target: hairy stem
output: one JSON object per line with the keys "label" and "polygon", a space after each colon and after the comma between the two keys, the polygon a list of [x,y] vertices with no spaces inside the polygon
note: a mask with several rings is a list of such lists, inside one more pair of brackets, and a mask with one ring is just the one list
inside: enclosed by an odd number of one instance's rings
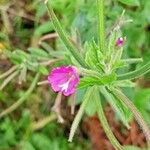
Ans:
{"label": "hairy stem", "polygon": [[73,137],[78,126],[83,115],[85,108],[87,105],[90,99],[91,95],[94,91],[93,92],[93,87],[92,87],[87,90],[82,103],[78,112],[77,115],[76,115],[71,127],[71,128],[68,141],[71,142],[72,142]]}
{"label": "hairy stem", "polygon": [[4,73],[0,75],[0,79],[1,79],[6,77],[17,69],[17,66],[14,66],[9,69],[9,70]]}
{"label": "hairy stem", "polygon": [[141,127],[145,135],[148,142],[149,147],[150,145],[150,130],[146,123],[145,123],[144,119],[141,114],[131,101],[123,94],[120,90],[116,89],[113,88],[113,92],[115,95],[117,97],[125,103],[132,112],[135,118]]}
{"label": "hairy stem", "polygon": [[13,78],[19,74],[19,70],[17,70],[14,72],[5,79],[0,87],[0,90],[4,90],[3,89]]}
{"label": "hairy stem", "polygon": [[9,6],[5,6],[8,8],[2,9],[0,11],[1,11],[1,15],[4,25],[4,26],[9,34],[13,32],[13,29],[9,19],[9,17],[7,13],[7,9],[9,9]]}
{"label": "hairy stem", "polygon": [[40,75],[41,74],[37,73],[32,83],[29,88],[20,99],[8,108],[2,112],[0,114],[0,118],[4,117],[5,116],[13,111],[19,107],[29,96],[32,92],[36,86],[39,79]]}
{"label": "hairy stem", "polygon": [[104,52],[105,42],[104,27],[104,19],[103,8],[104,10],[103,4],[103,0],[97,0],[98,8],[98,22],[99,20],[98,25],[99,39],[99,46],[100,50]]}
{"label": "hairy stem", "polygon": [[38,130],[42,128],[49,123],[57,119],[57,116],[54,114],[50,114],[50,115],[42,119],[37,122],[33,122],[31,126],[31,127],[33,131]]}
{"label": "hairy stem", "polygon": [[97,112],[103,128],[108,138],[114,147],[115,149],[119,150],[123,150],[123,148],[118,141],[111,130],[111,129],[108,123],[105,115],[103,109],[100,99],[99,92],[97,89],[97,98],[95,100],[97,108]]}
{"label": "hairy stem", "polygon": [[122,59],[121,62],[125,64],[128,64],[139,63],[143,62],[143,59],[141,58],[130,58],[128,59]]}

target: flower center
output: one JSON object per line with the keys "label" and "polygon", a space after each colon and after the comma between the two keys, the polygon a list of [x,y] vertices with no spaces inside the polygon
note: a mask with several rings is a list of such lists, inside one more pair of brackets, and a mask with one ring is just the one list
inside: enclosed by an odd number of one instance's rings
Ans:
{"label": "flower center", "polygon": [[62,92],[64,91],[67,92],[69,85],[70,81],[73,79],[73,75],[71,75],[67,82],[64,83],[58,86],[60,87]]}
{"label": "flower center", "polygon": [[62,89],[60,90],[63,91],[67,92],[69,85],[70,80],[69,82],[69,80],[65,83],[58,86]]}

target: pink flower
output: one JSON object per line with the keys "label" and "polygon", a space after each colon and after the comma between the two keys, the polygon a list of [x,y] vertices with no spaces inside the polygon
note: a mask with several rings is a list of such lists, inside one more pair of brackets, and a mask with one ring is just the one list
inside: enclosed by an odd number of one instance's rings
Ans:
{"label": "pink flower", "polygon": [[68,96],[74,93],[75,93],[77,85],[78,85],[79,81],[79,76],[75,68],[76,67],[70,66],[60,66],[62,67],[54,68],[52,71],[48,76],[48,80],[52,88],[55,92],[61,92],[66,96]]}
{"label": "pink flower", "polygon": [[116,46],[119,47],[121,47],[124,43],[124,38],[123,37],[119,37],[116,42]]}

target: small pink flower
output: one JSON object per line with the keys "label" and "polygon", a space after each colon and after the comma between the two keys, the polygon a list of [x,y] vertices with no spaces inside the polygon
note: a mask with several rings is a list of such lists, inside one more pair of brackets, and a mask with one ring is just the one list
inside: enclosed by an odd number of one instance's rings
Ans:
{"label": "small pink flower", "polygon": [[121,47],[124,43],[124,38],[123,37],[119,37],[116,42],[116,46],[119,47]]}
{"label": "small pink flower", "polygon": [[48,76],[48,80],[52,88],[55,92],[61,92],[66,96],[68,96],[74,93],[75,93],[77,85],[78,85],[79,81],[79,76],[75,68],[76,67],[70,66],[60,66],[62,67],[54,68],[52,71]]}

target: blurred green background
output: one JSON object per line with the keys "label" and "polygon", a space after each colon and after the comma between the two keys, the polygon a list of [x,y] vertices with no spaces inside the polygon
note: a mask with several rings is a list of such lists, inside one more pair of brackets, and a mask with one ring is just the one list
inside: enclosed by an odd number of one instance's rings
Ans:
{"label": "blurred green background", "polygon": [[[48,86],[38,86],[34,91],[27,101],[16,110],[14,112],[0,120],[0,150],[78,150],[90,150],[94,149],[89,137],[83,132],[83,127],[81,126],[76,135],[72,143],[68,143],[67,139],[73,117],[67,111],[68,107],[63,105],[64,114],[67,121],[64,125],[58,124],[54,115],[50,113],[53,104],[55,99],[55,95]],[[35,47],[42,46],[45,48],[56,50],[61,50],[66,48],[64,46],[60,41],[56,34],[52,35],[54,31],[52,24],[49,20],[46,7],[42,0],[11,0],[13,1],[5,0],[0,0],[0,74],[8,70],[12,64],[10,62],[5,55],[4,49],[6,48],[12,51],[16,49],[20,49],[26,51],[30,47]],[[144,63],[150,59],[150,0],[107,0],[105,3],[105,32],[108,33],[119,17],[124,9],[125,11],[125,19],[131,19],[133,22],[125,24],[122,28],[123,36],[126,37],[124,57],[141,57],[144,59]],[[97,40],[97,15],[96,0],[73,0],[75,1],[67,0],[51,0],[53,8],[62,25],[71,37],[77,40],[80,46],[84,45],[85,41],[90,41],[93,37]],[[140,110],[148,124],[150,125],[150,74],[148,74],[138,80],[136,89],[125,89],[127,95],[133,99],[135,104]],[[17,84],[14,79],[3,91],[0,91],[0,110],[1,112],[15,102],[20,97],[30,84],[33,79],[33,75],[31,72],[26,82],[21,85]],[[124,72],[135,69],[137,66],[133,65],[125,69]],[[87,114],[91,116],[91,110],[87,110]],[[43,45],[39,45],[42,40]]]}

